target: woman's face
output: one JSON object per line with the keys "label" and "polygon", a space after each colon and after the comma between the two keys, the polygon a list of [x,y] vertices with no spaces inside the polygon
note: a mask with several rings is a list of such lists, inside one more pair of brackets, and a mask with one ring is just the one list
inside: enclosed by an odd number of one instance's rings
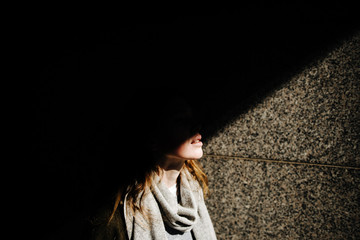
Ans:
{"label": "woman's face", "polygon": [[198,159],[202,157],[203,156],[203,152],[202,147],[203,143],[201,141],[201,135],[198,133],[186,140],[182,143],[174,150],[173,154],[178,157],[188,159]]}
{"label": "woman's face", "polygon": [[185,159],[200,159],[203,155],[201,136],[199,133],[201,126],[189,106],[180,101],[169,103],[168,112],[165,112],[164,117],[160,120],[157,126],[156,145],[159,151],[165,153],[165,155]]}

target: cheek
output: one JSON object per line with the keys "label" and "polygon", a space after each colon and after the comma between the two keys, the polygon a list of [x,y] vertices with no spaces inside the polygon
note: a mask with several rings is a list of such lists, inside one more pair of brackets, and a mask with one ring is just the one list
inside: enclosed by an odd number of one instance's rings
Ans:
{"label": "cheek", "polygon": [[187,155],[187,154],[189,151],[190,150],[187,143],[182,143],[179,147],[175,149],[175,154],[178,156],[183,157],[183,155]]}

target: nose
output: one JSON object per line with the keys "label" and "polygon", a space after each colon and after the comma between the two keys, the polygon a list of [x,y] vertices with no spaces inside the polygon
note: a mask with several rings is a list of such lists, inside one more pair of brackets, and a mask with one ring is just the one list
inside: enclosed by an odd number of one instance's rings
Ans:
{"label": "nose", "polygon": [[202,125],[200,124],[196,124],[191,128],[191,132],[197,134],[195,133],[199,133],[201,131],[202,127]]}
{"label": "nose", "polygon": [[196,140],[201,140],[202,138],[201,134],[199,133],[197,133],[194,138]]}

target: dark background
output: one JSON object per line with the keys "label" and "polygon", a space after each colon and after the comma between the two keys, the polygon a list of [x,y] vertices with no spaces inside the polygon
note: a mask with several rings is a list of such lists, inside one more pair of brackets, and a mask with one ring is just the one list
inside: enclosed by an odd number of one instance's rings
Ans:
{"label": "dark background", "polygon": [[30,211],[41,219],[41,236],[59,236],[71,233],[73,237],[80,232],[81,220],[101,203],[101,196],[107,196],[114,177],[109,175],[116,161],[131,161],[131,153],[127,153],[124,146],[117,148],[114,143],[130,144],[123,139],[122,133],[138,127],[123,124],[124,119],[132,118],[125,111],[131,106],[136,106],[138,115],[146,122],[150,109],[142,109],[140,102],[150,100],[144,97],[151,93],[158,96],[166,92],[180,95],[191,104],[203,126],[204,142],[229,121],[231,117],[223,118],[224,113],[235,116],[245,111],[267,94],[314,59],[320,57],[335,45],[359,29],[354,7],[343,3],[317,7],[303,4],[265,4],[257,3],[234,7],[226,6],[203,7],[198,10],[180,7],[165,13],[155,7],[150,9],[124,8],[118,13],[100,14],[95,10],[68,11],[54,7],[44,13],[34,13],[24,22],[26,41],[24,62],[30,67],[29,78],[23,81],[29,92],[22,99],[30,111],[23,123],[30,132],[27,144],[31,144],[27,171],[31,176]]}

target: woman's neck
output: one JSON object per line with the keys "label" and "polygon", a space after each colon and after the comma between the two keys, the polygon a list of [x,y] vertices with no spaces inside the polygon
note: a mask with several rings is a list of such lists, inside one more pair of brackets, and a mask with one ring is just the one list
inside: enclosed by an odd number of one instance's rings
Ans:
{"label": "woman's neck", "polygon": [[163,168],[163,173],[162,180],[164,184],[168,187],[171,187],[175,185],[179,176],[181,170],[186,160],[187,159],[185,159],[170,155],[167,155],[161,165],[162,170]]}

